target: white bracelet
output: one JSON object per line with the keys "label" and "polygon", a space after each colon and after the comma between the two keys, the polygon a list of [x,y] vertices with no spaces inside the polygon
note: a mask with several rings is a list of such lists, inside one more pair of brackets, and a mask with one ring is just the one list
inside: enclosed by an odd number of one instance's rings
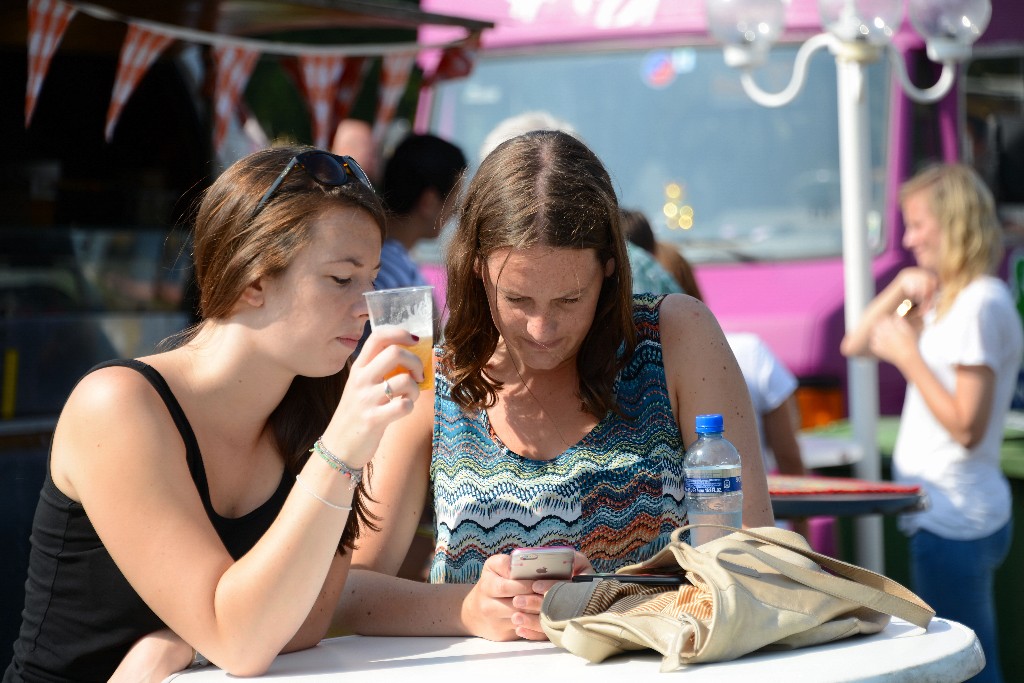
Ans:
{"label": "white bracelet", "polygon": [[323,498],[305,484],[298,475],[295,476],[296,481],[305,492],[327,506],[334,509],[344,511],[352,511],[352,506],[345,506],[337,505]]}

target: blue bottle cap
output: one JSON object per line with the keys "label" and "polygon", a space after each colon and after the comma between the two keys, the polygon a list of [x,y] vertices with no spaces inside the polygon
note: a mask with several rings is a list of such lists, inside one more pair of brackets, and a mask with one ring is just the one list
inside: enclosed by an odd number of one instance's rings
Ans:
{"label": "blue bottle cap", "polygon": [[724,422],[721,414],[706,414],[702,415],[697,415],[695,419],[695,430],[697,434],[712,433],[719,433],[723,432]]}

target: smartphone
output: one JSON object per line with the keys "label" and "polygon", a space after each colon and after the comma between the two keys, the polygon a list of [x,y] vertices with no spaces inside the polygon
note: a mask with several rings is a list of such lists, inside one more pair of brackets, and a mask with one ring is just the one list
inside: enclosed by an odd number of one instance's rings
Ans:
{"label": "smartphone", "polygon": [[667,585],[672,586],[686,583],[685,577],[681,574],[673,575],[636,574],[634,575],[623,574],[606,573],[602,574],[579,574],[572,577],[572,582],[580,582],[595,581],[605,579],[614,580],[625,583],[638,583],[650,585]]}
{"label": "smartphone", "polygon": [[515,548],[511,554],[511,578],[520,580],[527,579],[569,579],[572,575],[574,556],[574,548],[567,546],[546,546],[541,547]]}

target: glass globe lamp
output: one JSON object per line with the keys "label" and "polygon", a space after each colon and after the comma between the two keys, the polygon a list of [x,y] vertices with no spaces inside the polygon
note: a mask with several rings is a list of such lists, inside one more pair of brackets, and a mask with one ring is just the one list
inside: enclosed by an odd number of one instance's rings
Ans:
{"label": "glass globe lamp", "polygon": [[908,5],[909,18],[916,31],[925,39],[927,53],[930,59],[937,62],[962,61],[970,55],[972,44],[978,39],[988,26],[991,15],[991,6],[989,0],[909,0]]}
{"label": "glass globe lamp", "polygon": [[844,43],[863,42],[878,46],[883,46],[889,43],[902,21],[902,0],[819,0],[819,12],[822,25]]}
{"label": "glass globe lamp", "polygon": [[710,32],[724,47],[725,62],[731,66],[747,67],[756,66],[763,62],[772,45],[779,39],[783,31],[785,8],[783,0],[707,0],[706,5]]}

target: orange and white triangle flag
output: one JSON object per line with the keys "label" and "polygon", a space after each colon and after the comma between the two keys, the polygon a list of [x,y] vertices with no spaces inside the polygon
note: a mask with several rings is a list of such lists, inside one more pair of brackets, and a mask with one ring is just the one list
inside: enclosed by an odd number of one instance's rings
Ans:
{"label": "orange and white triangle flag", "polygon": [[299,55],[300,73],[303,83],[308,106],[312,115],[314,144],[317,148],[324,149],[328,146],[330,137],[333,133],[333,107],[344,64],[344,55]]}
{"label": "orange and white triangle flag", "polygon": [[29,128],[40,91],[53,55],[60,43],[68,24],[76,12],[76,8],[59,0],[28,0],[28,73],[25,104],[25,127]]}
{"label": "orange and white triangle flag", "polygon": [[157,57],[174,41],[173,37],[148,30],[130,22],[126,37],[121,50],[117,72],[106,119],[105,138],[108,143],[112,138],[113,132],[124,106],[135,88]]}
{"label": "orange and white triangle flag", "polygon": [[242,94],[260,55],[257,51],[236,46],[226,45],[218,45],[213,50],[216,72],[216,78],[214,92],[214,122],[213,143],[215,150],[220,150],[226,138],[230,119],[234,115],[239,98]]}
{"label": "orange and white triangle flag", "polygon": [[379,84],[378,107],[373,132],[374,141],[379,146],[383,139],[384,134],[395,114],[399,100],[404,92],[416,57],[416,52],[408,53],[402,53],[386,54],[382,59],[381,79]]}
{"label": "orange and white triangle flag", "polygon": [[369,66],[371,62],[369,58],[361,56],[345,57],[343,70],[338,87],[334,104],[334,122],[339,122],[347,118],[354,105]]}

